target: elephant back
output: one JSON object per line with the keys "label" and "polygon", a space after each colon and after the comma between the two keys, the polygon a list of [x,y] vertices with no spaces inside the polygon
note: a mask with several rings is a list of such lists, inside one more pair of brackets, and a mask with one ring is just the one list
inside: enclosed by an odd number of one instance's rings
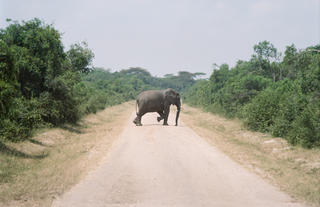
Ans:
{"label": "elephant back", "polygon": [[137,97],[137,102],[139,109],[140,110],[148,112],[155,111],[163,110],[164,98],[165,97],[163,91],[157,90],[150,90],[140,93]]}

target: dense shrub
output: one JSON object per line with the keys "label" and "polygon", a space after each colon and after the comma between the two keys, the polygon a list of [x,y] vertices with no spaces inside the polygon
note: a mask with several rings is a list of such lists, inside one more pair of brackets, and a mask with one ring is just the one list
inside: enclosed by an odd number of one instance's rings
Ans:
{"label": "dense shrub", "polygon": [[78,102],[74,92],[74,86],[82,80],[80,74],[88,72],[93,55],[86,45],[82,46],[77,44],[71,47],[70,51],[64,52],[60,33],[51,25],[47,25],[38,19],[35,19],[21,23],[13,22],[6,28],[0,30],[0,99],[0,126],[1,124],[0,135],[1,139],[16,140],[22,140],[30,136],[33,130],[39,126],[45,124],[58,125],[66,122],[75,123],[80,117],[79,107],[80,103]]}
{"label": "dense shrub", "polygon": [[44,123],[41,116],[43,110],[39,107],[40,105],[39,100],[37,99],[26,100],[25,98],[21,97],[19,98],[15,98],[12,102],[11,106],[5,118],[1,120],[0,125],[0,137],[3,139],[9,139],[15,141],[22,140],[29,137],[34,129],[38,127],[43,125]]}
{"label": "dense shrub", "polygon": [[189,87],[195,82],[194,78],[202,73],[190,73],[182,70],[178,75],[170,75],[163,78],[153,77],[147,70],[140,68],[131,68],[113,73],[107,70],[92,68],[91,63],[94,55],[85,42],[78,44],[71,45],[69,50],[65,52],[61,39],[61,35],[52,25],[48,25],[38,19],[34,19],[29,21],[13,22],[6,28],[0,30],[0,139],[13,141],[24,140],[32,134],[33,129],[43,125],[56,126],[66,123],[76,123],[84,114],[94,113],[108,106],[118,104],[135,98],[137,94],[144,90],[172,87],[182,91]]}
{"label": "dense shrub", "polygon": [[248,75],[249,76],[238,77],[230,79],[226,82],[226,85],[217,92],[215,96],[214,101],[223,109],[225,114],[231,117],[237,115],[242,106],[246,104],[262,90],[269,84],[269,80],[260,76]]}
{"label": "dense shrub", "polygon": [[254,46],[255,53],[249,61],[238,61],[237,65],[231,69],[224,64],[214,70],[209,80],[203,80],[199,81],[191,87],[185,95],[186,102],[203,107],[211,112],[220,113],[230,117],[237,117],[242,118],[250,129],[271,133],[274,136],[280,136],[286,138],[291,144],[299,144],[305,147],[312,147],[319,146],[320,134],[320,111],[319,107],[320,99],[320,45],[308,48],[302,51],[298,51],[293,45],[287,47],[285,54],[282,60],[277,51],[271,43],[264,41]]}
{"label": "dense shrub", "polygon": [[312,147],[320,147],[320,98],[318,97],[319,98],[314,98],[311,100],[309,100],[309,102],[304,109],[300,115],[296,118],[292,124],[292,129],[288,132],[288,136],[287,137],[289,142],[293,144],[300,144],[305,147],[311,148]]}
{"label": "dense shrub", "polygon": [[211,104],[212,104],[212,100],[210,96],[212,93],[208,93],[208,91],[210,87],[210,82],[203,80],[199,80],[190,88],[184,96],[184,99],[189,103],[193,105],[200,106],[207,106]]}
{"label": "dense shrub", "polygon": [[282,81],[278,82],[260,93],[248,104],[244,107],[242,114],[245,119],[248,126],[252,129],[267,132],[271,132],[275,136],[286,136],[288,132],[291,128],[291,124],[300,113],[306,103],[301,92],[301,90],[298,84],[294,82],[287,80]]}

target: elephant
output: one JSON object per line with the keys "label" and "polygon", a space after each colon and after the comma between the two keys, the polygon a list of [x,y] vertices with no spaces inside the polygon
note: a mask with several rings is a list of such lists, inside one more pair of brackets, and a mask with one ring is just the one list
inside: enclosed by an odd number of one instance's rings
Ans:
{"label": "elephant", "polygon": [[181,104],[180,97],[179,93],[170,88],[169,88],[165,90],[148,90],[141,93],[137,96],[136,101],[136,109],[138,106],[138,110],[136,113],[136,118],[132,122],[138,126],[142,126],[141,119],[143,115],[149,112],[156,112],[161,116],[156,118],[158,122],[164,119],[163,125],[168,125],[168,118],[170,107],[170,105],[176,105],[177,109],[175,124],[175,126],[177,126],[180,112]]}

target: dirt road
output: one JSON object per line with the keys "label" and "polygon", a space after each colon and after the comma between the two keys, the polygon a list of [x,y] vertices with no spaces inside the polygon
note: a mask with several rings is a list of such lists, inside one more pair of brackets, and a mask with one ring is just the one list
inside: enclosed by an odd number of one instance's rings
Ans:
{"label": "dirt road", "polygon": [[156,122],[156,114],[146,114],[142,119],[143,127],[135,127],[132,122],[134,115],[133,113],[125,129],[108,154],[100,163],[100,165],[83,180],[60,198],[54,202],[53,206],[58,207],[66,206],[70,207],[74,206],[81,207],[87,206],[94,207],[108,206],[112,207],[125,206],[141,206],[145,207],[172,206],[178,207],[187,206],[193,207],[204,206],[217,206],[221,207],[244,206],[274,207],[281,206],[297,207],[302,205],[293,201],[290,197],[269,184],[256,175],[249,172],[226,156],[220,151],[206,142],[182,122],[178,127],[173,126],[175,116],[171,115],[169,122],[170,126],[162,126]]}

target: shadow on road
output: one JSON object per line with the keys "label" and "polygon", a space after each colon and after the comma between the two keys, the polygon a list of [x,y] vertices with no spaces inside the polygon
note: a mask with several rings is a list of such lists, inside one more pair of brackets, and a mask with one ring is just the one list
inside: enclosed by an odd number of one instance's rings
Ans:
{"label": "shadow on road", "polygon": [[178,126],[173,125],[169,125],[157,124],[142,124],[142,126],[136,126],[139,127],[145,127],[156,126],[171,127],[185,127],[183,126],[178,125]]}

